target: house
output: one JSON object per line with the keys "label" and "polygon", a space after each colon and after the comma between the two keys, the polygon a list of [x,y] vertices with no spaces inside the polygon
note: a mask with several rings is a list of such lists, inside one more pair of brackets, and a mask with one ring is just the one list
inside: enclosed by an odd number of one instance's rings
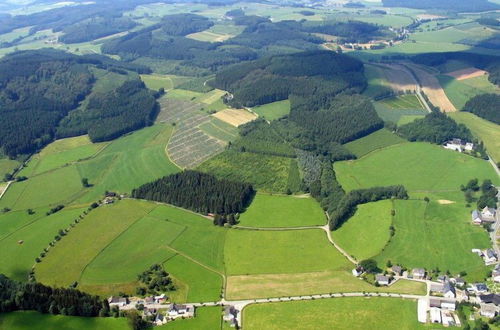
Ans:
{"label": "house", "polygon": [[445,275],[441,275],[439,276],[438,276],[437,280],[443,283],[446,283],[444,282],[448,281],[448,277]]}
{"label": "house", "polygon": [[158,326],[162,325],[168,322],[167,318],[162,314],[158,313],[155,318],[154,322],[153,323]]}
{"label": "house", "polygon": [[441,315],[442,319],[442,323],[445,327],[454,326],[455,326],[455,319],[450,311],[442,310]]}
{"label": "house", "polygon": [[224,313],[223,320],[229,322],[236,318],[238,312],[235,308],[234,306],[225,306],[224,309]]}
{"label": "house", "polygon": [[431,307],[433,308],[430,308],[430,314],[431,322],[434,323],[440,323],[442,322],[441,315],[441,309],[435,307]]}
{"label": "house", "polygon": [[425,269],[421,268],[416,268],[412,270],[412,274],[414,279],[424,279],[426,274]]}
{"label": "house", "polygon": [[147,296],[144,300],[146,305],[153,304],[155,303],[155,298],[152,296],[148,297]]}
{"label": "house", "polygon": [[354,268],[352,271],[353,276],[358,277],[362,275],[363,273],[363,268],[358,266],[359,267]]}
{"label": "house", "polygon": [[485,264],[486,263],[492,263],[498,261],[497,255],[495,251],[492,249],[488,249],[485,254],[484,257]]}
{"label": "house", "polygon": [[495,222],[496,220],[496,209],[487,207],[484,207],[481,211],[481,217],[483,220],[484,221]]}
{"label": "house", "polygon": [[105,205],[108,205],[114,203],[114,199],[111,197],[106,197],[103,202],[104,202]]}
{"label": "house", "polygon": [[154,297],[154,301],[157,303],[161,303],[165,302],[168,298],[165,294],[160,294],[162,295],[156,296]]}
{"label": "house", "polygon": [[444,289],[444,284],[442,283],[437,283],[431,282],[430,289],[431,292],[434,293],[442,293]]}
{"label": "house", "polygon": [[494,318],[495,317],[497,313],[497,309],[494,305],[488,304],[482,304],[480,308],[480,315],[486,317],[490,318]]}
{"label": "house", "polygon": [[168,314],[170,317],[185,316],[189,317],[194,316],[194,306],[190,305],[171,304],[168,310]]}
{"label": "house", "polygon": [[467,151],[473,151],[474,147],[474,144],[470,142],[467,142],[465,145],[464,149]]}
{"label": "house", "polygon": [[462,278],[458,277],[458,278],[453,279],[456,286],[457,286],[461,287],[465,285],[465,280]]}
{"label": "house", "polygon": [[110,307],[116,306],[121,307],[122,307],[128,304],[127,298],[115,296],[112,296],[108,298],[108,303]]}
{"label": "house", "polygon": [[444,283],[442,292],[444,297],[447,298],[455,298],[456,296],[456,292],[454,287],[451,283],[451,282],[448,281]]}
{"label": "house", "polygon": [[493,271],[492,274],[493,281],[498,283],[499,281],[500,283],[500,269],[498,264]]}
{"label": "house", "polygon": [[389,285],[390,281],[390,278],[388,276],[382,275],[376,275],[376,279],[375,277],[376,282],[380,285]]}
{"label": "house", "polygon": [[442,302],[441,300],[441,308],[445,310],[449,310],[454,311],[456,309],[456,305],[455,301],[447,301],[443,300]]}
{"label": "house", "polygon": [[500,295],[496,294],[486,294],[484,295],[480,295],[479,298],[479,302],[483,304],[492,304],[496,306],[499,306],[500,304]]}
{"label": "house", "polygon": [[483,221],[480,212],[477,210],[473,210],[471,214],[471,216],[473,224],[480,225]]}
{"label": "house", "polygon": [[487,293],[489,291],[487,286],[483,283],[474,283],[467,289],[469,292],[479,294],[483,293]]}
{"label": "house", "polygon": [[443,146],[446,149],[452,150],[460,152],[467,151],[472,151],[474,148],[474,144],[469,142],[466,142],[460,139],[456,138],[453,139],[444,143]]}
{"label": "house", "polygon": [[441,308],[441,300],[439,299],[432,299],[432,297],[429,301],[429,307],[434,308],[432,307],[437,308]]}
{"label": "house", "polygon": [[392,273],[393,271],[396,275],[401,276],[402,272],[402,268],[403,267],[399,266],[395,265],[397,266],[392,266]]}

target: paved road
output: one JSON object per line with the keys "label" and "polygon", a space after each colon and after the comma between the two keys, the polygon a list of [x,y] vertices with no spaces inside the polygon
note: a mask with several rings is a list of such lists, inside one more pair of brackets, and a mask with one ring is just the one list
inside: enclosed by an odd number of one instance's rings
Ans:
{"label": "paved road", "polygon": [[7,184],[3,190],[0,194],[0,200],[6,192],[13,181],[8,181]]}

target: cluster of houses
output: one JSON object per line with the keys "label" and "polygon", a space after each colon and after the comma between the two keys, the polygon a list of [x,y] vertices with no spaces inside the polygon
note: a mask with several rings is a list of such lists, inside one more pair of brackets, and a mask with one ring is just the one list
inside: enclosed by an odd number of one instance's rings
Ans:
{"label": "cluster of houses", "polygon": [[481,225],[487,223],[495,223],[496,221],[496,214],[497,210],[493,208],[485,207],[481,210],[473,210],[471,216],[472,223],[477,225]]}
{"label": "cluster of houses", "polygon": [[148,314],[151,315],[155,315],[153,323],[158,326],[165,324],[178,318],[189,318],[194,317],[195,313],[195,308],[193,305],[177,304],[169,304],[168,307],[164,313],[154,308],[151,309],[146,307],[145,308],[144,316],[145,314],[151,312],[156,314]]}
{"label": "cluster of houses", "polygon": [[474,144],[470,142],[466,142],[460,139],[456,138],[453,139],[448,141],[443,144],[443,147],[446,149],[452,150],[460,152],[468,151],[469,152],[473,151],[474,147]]}
{"label": "cluster of houses", "polygon": [[461,323],[459,318],[455,311],[456,309],[456,305],[455,301],[450,301],[439,299],[431,298],[429,301],[429,310],[430,322],[433,323],[442,324],[446,327],[451,326],[455,326],[460,327]]}
{"label": "cluster of houses", "polygon": [[225,306],[224,309],[224,314],[223,319],[226,323],[227,321],[231,327],[239,328],[238,327],[238,315],[240,312],[235,308],[236,307],[231,305],[229,306]]}
{"label": "cluster of houses", "polygon": [[484,250],[478,249],[472,249],[471,252],[476,254],[483,259],[486,265],[491,265],[497,262],[498,260],[498,256],[496,252],[492,249],[491,248],[489,249]]}

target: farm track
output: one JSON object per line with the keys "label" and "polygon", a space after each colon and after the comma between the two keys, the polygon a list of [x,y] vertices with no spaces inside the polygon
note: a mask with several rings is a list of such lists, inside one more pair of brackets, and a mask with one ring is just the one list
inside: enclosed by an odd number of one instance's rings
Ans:
{"label": "farm track", "polygon": [[177,165],[182,168],[194,168],[206,160],[223,151],[226,145],[226,143],[205,133],[200,127],[205,124],[210,123],[211,119],[209,115],[201,111],[201,105],[188,101],[163,99],[160,103],[163,108],[157,119],[161,122],[175,124],[176,128],[166,147],[166,151],[169,158]]}

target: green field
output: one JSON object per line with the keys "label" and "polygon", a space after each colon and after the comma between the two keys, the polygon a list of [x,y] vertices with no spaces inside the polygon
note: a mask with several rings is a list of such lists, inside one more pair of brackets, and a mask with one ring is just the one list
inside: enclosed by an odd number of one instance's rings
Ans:
{"label": "green field", "polygon": [[5,174],[9,173],[10,174],[21,164],[19,161],[8,159],[10,158],[0,158],[0,181],[3,181],[4,179]]}
{"label": "green field", "polygon": [[492,179],[496,184],[500,181],[487,161],[445,149],[439,146],[426,143],[406,143],[388,147],[379,151],[371,153],[357,160],[338,162],[334,165],[338,180],[344,189],[349,191],[354,189],[403,184],[409,192],[425,192],[458,191],[461,184],[471,178],[477,178],[481,181],[487,178]]}
{"label": "green field", "polygon": [[307,197],[297,197],[282,195],[257,194],[249,208],[240,216],[240,225],[252,227],[293,227],[323,225],[326,223],[326,218],[320,206],[313,198]]}
{"label": "green field", "polygon": [[400,126],[419,118],[423,118],[428,112],[422,109],[398,109],[392,108],[392,109],[388,107],[384,104],[380,102],[374,102],[374,106],[377,113],[380,118],[387,122],[391,122]]}
{"label": "green field", "polygon": [[207,134],[220,140],[227,142],[236,140],[238,137],[238,130],[237,128],[218,119],[212,116],[210,122],[200,125],[200,129]]}
{"label": "green field", "polygon": [[383,72],[379,67],[371,65],[365,64],[365,69],[364,73],[367,80],[368,85],[363,94],[369,97],[375,97],[380,95],[380,93],[390,91],[390,84],[387,80]]}
{"label": "green field", "polygon": [[477,95],[488,93],[500,93],[500,89],[488,81],[488,77],[484,76],[462,80],[457,80],[452,77],[444,75],[439,75],[437,77],[446,94],[455,107],[459,110],[463,108],[467,101]]}
{"label": "green field", "polygon": [[0,329],[19,330],[42,330],[53,329],[70,330],[93,329],[120,330],[130,329],[126,318],[120,318],[82,317],[43,314],[31,311],[4,313],[0,315]]}
{"label": "green field", "polygon": [[395,235],[382,253],[375,258],[381,266],[390,260],[394,263],[398,263],[410,268],[420,267],[433,270],[437,267],[443,272],[450,270],[454,276],[461,271],[467,271],[469,281],[480,281],[484,279],[488,270],[481,259],[475,254],[471,253],[471,249],[476,248],[484,249],[491,246],[488,234],[483,228],[471,225],[470,220],[470,209],[464,207],[464,203],[456,203],[443,205],[435,201],[428,203],[421,200],[411,200],[407,201],[395,200],[395,207],[396,213],[394,219]]}
{"label": "green field", "polygon": [[193,329],[200,330],[212,330],[221,328],[221,316],[222,314],[221,307],[215,306],[217,307],[201,307],[196,309],[196,313],[194,318],[190,319],[179,319],[161,326],[157,327],[157,329],[176,330],[189,330]]}
{"label": "green field", "polygon": [[364,260],[378,255],[386,245],[390,238],[390,233],[389,228],[392,223],[392,217],[391,215],[392,205],[391,201],[386,200],[373,203],[359,205],[355,215],[338,229],[332,233],[335,242],[348,253],[353,256],[358,260]]}
{"label": "green field", "polygon": [[417,96],[413,94],[406,94],[408,95],[403,95],[392,97],[379,102],[392,110],[419,109],[424,110],[423,106]]}
{"label": "green field", "polygon": [[417,307],[416,301],[396,298],[372,298],[355,297],[351,298],[322,299],[310,301],[300,301],[249,305],[243,312],[244,325],[245,329],[290,329],[298,326],[302,329],[367,329],[367,327],[375,329],[420,329],[426,327],[417,322]]}
{"label": "green field", "polygon": [[385,129],[381,129],[369,135],[357,140],[348,143],[344,145],[348,150],[358,157],[361,157],[375,150],[387,147],[392,145],[404,143],[407,141]]}
{"label": "green field", "polygon": [[5,221],[9,230],[2,229],[3,234],[0,240],[0,249],[7,252],[2,254],[2,258],[0,258],[0,273],[17,280],[26,280],[29,272],[35,263],[35,258],[38,257],[54,238],[60,229],[68,228],[71,223],[82,213],[84,209],[75,208],[77,209],[66,209],[47,217],[45,214],[46,209],[36,210],[35,215],[29,216],[19,213],[8,214],[0,217],[1,228]]}
{"label": "green field", "polygon": [[290,113],[290,100],[282,100],[284,101],[279,101],[259,106],[252,108],[252,111],[256,113],[265,119],[270,121],[282,118]]}
{"label": "green field", "polygon": [[[202,300],[215,300],[219,297],[222,278],[208,267],[222,269],[222,258],[225,230],[213,226],[211,222],[197,215],[168,206],[159,206],[153,203],[133,200],[124,200],[113,205],[103,206],[93,211],[50,251],[47,257],[36,268],[37,280],[52,285],[65,286],[78,280],[80,289],[97,294],[106,295],[124,292],[135,293],[137,275],[156,263],[164,264],[166,268],[172,275],[179,290],[172,293],[172,298],[179,302],[184,302],[189,299]],[[74,246],[81,247],[75,251]]]}
{"label": "green field", "polygon": [[236,230],[229,231],[226,238],[225,255],[226,272],[231,275],[258,274],[273,274],[313,272],[349,267],[347,260],[328,242],[324,231],[316,229],[308,230],[270,231]]}
{"label": "green field", "polygon": [[494,160],[496,163],[500,162],[500,125],[491,122],[481,118],[471,113],[465,112],[455,112],[453,113],[449,113],[449,116],[459,123],[466,125],[472,132],[475,136],[482,140],[489,154]]}
{"label": "green field", "polygon": [[201,164],[198,168],[201,171],[213,174],[221,178],[232,180],[247,182],[253,184],[255,188],[270,192],[285,192],[288,185],[288,179],[291,160],[290,158],[251,153],[249,152],[240,152],[228,150]]}
{"label": "green field", "polygon": [[188,80],[188,77],[184,77],[172,75],[148,74],[142,74],[141,78],[149,89],[158,90],[163,87],[165,91],[169,91],[175,88],[180,84]]}

